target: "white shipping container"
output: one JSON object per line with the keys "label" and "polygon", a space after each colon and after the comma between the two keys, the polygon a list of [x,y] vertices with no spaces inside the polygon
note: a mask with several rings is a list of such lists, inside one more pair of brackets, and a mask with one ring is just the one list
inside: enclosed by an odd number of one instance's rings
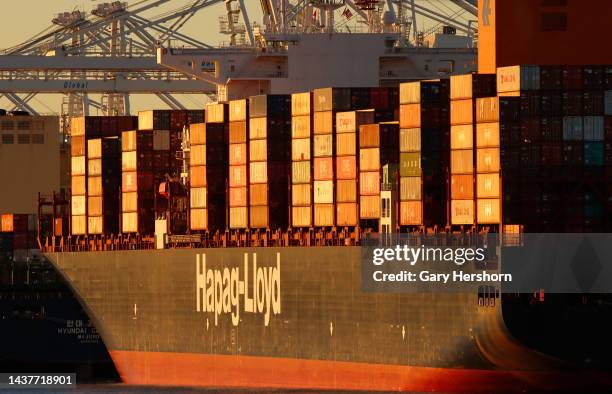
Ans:
{"label": "white shipping container", "polygon": [[122,152],[122,170],[125,171],[136,171],[137,169],[137,152],[135,151],[132,151],[128,152]]}
{"label": "white shipping container", "polygon": [[563,118],[563,141],[582,140],[583,138],[583,117],[577,116],[567,116]]}
{"label": "white shipping container", "polygon": [[190,188],[190,208],[207,208],[207,188],[203,187],[204,188]]}
{"label": "white shipping container", "polygon": [[421,128],[413,128],[409,129],[400,129],[400,152],[417,152],[421,151]]}
{"label": "white shipping container", "polygon": [[168,130],[153,130],[153,149],[157,151],[162,151],[170,149],[170,135]]}
{"label": "white shipping container", "polygon": [[86,215],[86,196],[72,196],[71,201],[72,201],[71,206],[71,214],[74,215]]}
{"label": "white shipping container", "polygon": [[230,215],[230,228],[236,229],[237,228],[246,228],[248,224],[248,211],[247,207],[231,207],[229,217]]}
{"label": "white shipping container", "polygon": [[292,117],[291,123],[292,131],[292,138],[309,138],[311,129],[311,119],[310,115],[305,115],[301,116],[296,116]]}
{"label": "white shipping container", "polygon": [[311,168],[310,161],[302,161],[298,162],[292,162],[292,183],[296,184],[305,183],[309,183],[311,178],[310,172]]}
{"label": "white shipping container", "polygon": [[348,111],[346,112],[336,112],[336,132],[339,133],[354,131],[356,131],[356,111]]}
{"label": "white shipping container", "polygon": [[[320,135],[314,135],[314,157],[329,157],[333,155],[332,146],[332,134],[324,134]],[[353,137],[354,140],[354,134]]]}
{"label": "white shipping container", "polygon": [[333,181],[329,180],[330,181],[314,181],[314,202],[316,203],[329,204],[333,203],[333,194],[334,188]]}
{"label": "white shipping container", "polygon": [[268,183],[267,170],[267,162],[251,162],[250,165],[250,170],[249,175],[251,184],[264,183]]}
{"label": "white shipping container", "polygon": [[136,212],[124,212],[122,215],[122,231],[125,233],[132,233],[137,232],[138,228],[138,213]]}
{"label": "white shipping container", "polygon": [[583,119],[583,123],[584,141],[604,141],[604,116],[585,116]]}
{"label": "white shipping container", "polygon": [[421,177],[400,177],[400,200],[403,201],[417,200],[421,200]]}
{"label": "white shipping container", "polygon": [[190,228],[193,230],[203,230],[207,229],[207,209],[190,209]]}
{"label": "white shipping container", "polygon": [[292,185],[292,206],[305,206],[311,204],[311,186],[309,182],[304,184],[296,184]]}
{"label": "white shipping container", "polygon": [[249,139],[265,139],[267,135],[267,118],[249,118]]}
{"label": "white shipping container", "polygon": [[311,223],[311,206],[302,207],[298,207],[294,206],[292,209],[292,225],[295,227],[310,227]]}
{"label": "white shipping container", "polygon": [[80,156],[76,157],[72,157],[71,160],[71,174],[72,176],[79,175],[85,175],[86,173],[86,160],[85,156]]}

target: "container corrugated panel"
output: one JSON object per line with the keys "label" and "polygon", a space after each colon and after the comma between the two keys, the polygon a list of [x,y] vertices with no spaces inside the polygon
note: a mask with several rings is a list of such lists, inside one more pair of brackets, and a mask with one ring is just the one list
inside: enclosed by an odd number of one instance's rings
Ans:
{"label": "container corrugated panel", "polygon": [[417,152],[421,150],[421,128],[410,128],[408,129],[400,129],[400,152]]}
{"label": "container corrugated panel", "polygon": [[477,219],[478,223],[483,224],[496,224],[500,223],[501,216],[500,215],[500,199],[477,199]]}
{"label": "container corrugated panel", "polygon": [[357,155],[357,148],[356,141],[357,137],[355,133],[343,133],[336,135],[336,155],[340,156],[353,155]]}
{"label": "container corrugated panel", "polygon": [[364,148],[360,150],[360,160],[359,164],[360,170],[365,171],[380,170],[380,148]]}
{"label": "container corrugated panel", "polygon": [[88,197],[87,202],[87,215],[90,216],[99,216],[103,215],[104,210],[103,205],[103,200],[102,196],[91,196],[93,197]]}
{"label": "container corrugated panel", "polygon": [[231,122],[229,125],[229,144],[240,143],[245,143],[247,140],[247,124],[244,120],[240,122]]}
{"label": "container corrugated panel", "polygon": [[496,147],[500,147],[500,130],[499,123],[481,123],[476,125],[476,148]]}
{"label": "container corrugated panel", "polygon": [[421,157],[420,153],[416,152],[409,153],[400,153],[400,177],[413,176],[421,177]]}
{"label": "container corrugated panel", "polygon": [[454,225],[470,225],[474,223],[474,200],[451,200],[451,223]]}
{"label": "container corrugated panel", "polygon": [[268,185],[266,182],[261,184],[254,184],[250,185],[249,190],[249,198],[251,206],[266,205],[268,204]]}
{"label": "container corrugated panel", "polygon": [[500,178],[499,173],[493,173],[489,174],[477,174],[477,198],[500,198]]}
{"label": "container corrugated panel", "polygon": [[423,223],[422,214],[422,201],[400,201],[400,225],[420,225]]}
{"label": "container corrugated panel", "polygon": [[87,161],[87,172],[88,176],[97,176],[102,175],[102,160],[100,159],[91,159]]}
{"label": "container corrugated panel", "polygon": [[381,142],[380,139],[380,132],[378,124],[369,124],[365,125],[361,125],[359,132],[359,144],[360,148],[379,147]]}
{"label": "container corrugated panel", "polygon": [[[259,140],[251,140],[249,143],[249,160],[252,162],[263,161],[267,161],[267,140],[263,139]],[[295,145],[295,140],[294,143]]]}
{"label": "container corrugated panel", "polygon": [[400,177],[400,200],[403,201],[417,200],[421,200],[421,195],[422,183],[420,177]]}
{"label": "container corrugated panel", "polygon": [[337,202],[357,202],[357,179],[349,179],[347,180],[336,180],[337,193],[336,198]]}
{"label": "container corrugated panel", "polygon": [[86,215],[86,196],[72,196],[71,201],[71,214],[74,215]]}
{"label": "container corrugated panel", "polygon": [[238,100],[231,100],[229,103],[229,122],[240,121],[245,121],[247,118],[247,99],[240,99]]}
{"label": "container corrugated panel", "polygon": [[206,123],[223,123],[227,118],[227,114],[228,110],[227,108],[227,104],[221,103],[211,103],[206,105],[205,110]]}
{"label": "container corrugated panel", "polygon": [[[299,161],[310,160],[310,139],[306,138],[307,139],[292,139],[292,160]],[[256,158],[252,160],[257,160]]]}
{"label": "container corrugated panel", "polygon": [[201,166],[206,165],[207,151],[207,145],[198,145],[190,147],[190,165],[195,166]]}
{"label": "container corrugated panel", "polygon": [[229,205],[231,207],[243,207],[247,206],[247,187],[231,187],[229,190],[229,200],[230,198]]}
{"label": "container corrugated panel", "polygon": [[583,125],[584,141],[604,141],[604,116],[585,116],[583,119]]}
{"label": "container corrugated panel", "polygon": [[71,156],[82,156],[86,155],[86,141],[85,136],[71,136]]}
{"label": "container corrugated panel", "polygon": [[122,212],[134,212],[138,210],[138,197],[139,197],[137,192],[123,192],[122,195]]}
{"label": "container corrugated panel", "polygon": [[360,198],[359,211],[360,209],[360,219],[380,219],[380,209],[381,201],[379,195],[365,196],[361,195]]}
{"label": "container corrugated panel", "polygon": [[268,172],[267,174],[268,169],[267,162],[251,162],[249,165],[249,180],[251,184],[262,183],[268,183]]}
{"label": "container corrugated panel", "polygon": [[358,225],[358,203],[337,203],[336,208],[337,213],[337,217],[336,221],[338,226],[354,226]]}
{"label": "container corrugated panel", "polygon": [[409,82],[405,83],[400,83],[400,104],[406,104],[421,103],[421,86],[420,82]]}
{"label": "container corrugated panel", "polygon": [[86,175],[86,160],[85,156],[80,156],[78,157],[72,157],[71,160],[71,174],[74,176],[82,175]]}
{"label": "container corrugated panel", "polygon": [[563,118],[563,141],[578,141],[583,139],[583,118],[579,116],[567,116]]}
{"label": "container corrugated panel", "polygon": [[293,116],[291,121],[292,133],[292,138],[309,138],[311,133],[311,115],[303,115],[301,116]]}
{"label": "container corrugated panel", "polygon": [[91,217],[92,216],[88,217],[88,233],[91,234],[103,234],[104,232],[104,218],[103,216]]}
{"label": "container corrugated panel", "polygon": [[421,126],[421,104],[401,104],[399,112],[399,123],[401,128],[417,128]]}
{"label": "container corrugated panel", "polygon": [[[342,156],[336,158],[336,172],[337,170],[336,179],[356,179],[357,175],[356,160],[356,156]],[[331,177],[327,179],[332,179]],[[332,174],[333,176],[333,169]]]}
{"label": "container corrugated panel", "polygon": [[138,231],[138,212],[122,212],[122,231],[125,233],[134,233]]}
{"label": "container corrugated panel", "polygon": [[311,92],[304,92],[302,93],[295,93],[291,95],[291,106],[292,116],[301,115],[307,115],[311,113]]}
{"label": "container corrugated panel", "polygon": [[122,152],[122,170],[125,171],[133,171],[137,170],[137,161],[138,155],[136,151],[131,151],[129,152]]}
{"label": "container corrugated panel", "polygon": [[310,161],[304,161],[300,162],[292,162],[292,183],[294,184],[309,183],[311,179],[311,165]]}
{"label": "container corrugated panel", "polygon": [[229,165],[243,165],[247,163],[247,144],[243,143],[239,144],[229,144]]}
{"label": "container corrugated panel", "polygon": [[205,166],[191,166],[189,172],[190,170],[190,187],[202,187],[207,185],[206,168]]}
{"label": "container corrugated panel", "polygon": [[207,209],[190,209],[190,228],[193,230],[205,230],[208,228],[207,217]]}
{"label": "container corrugated panel", "polygon": [[310,227],[312,222],[311,206],[304,207],[298,206],[292,206],[292,225],[295,227]]}
{"label": "container corrugated panel", "polygon": [[450,121],[452,125],[471,124],[473,123],[473,100],[469,99],[465,99],[461,100],[457,100],[451,101],[450,106]]}
{"label": "container corrugated panel", "polygon": [[90,176],[88,177],[87,188],[87,195],[90,196],[98,196],[102,195],[102,177],[100,176]]}
{"label": "container corrugated panel", "polygon": [[249,140],[258,139],[263,139],[267,138],[268,119],[264,117],[262,118],[249,118]]}
{"label": "container corrugated panel", "polygon": [[313,115],[313,134],[325,134],[333,132],[333,111],[327,111],[325,112],[315,112]]}
{"label": "container corrugated panel", "polygon": [[364,196],[369,195],[380,195],[380,174],[376,170],[372,172],[361,172],[360,175],[359,187],[360,191],[360,195]]}
{"label": "container corrugated panel", "polygon": [[84,176],[72,176],[71,179],[71,191],[72,195],[85,195],[86,193],[86,177]]}
{"label": "container corrugated panel", "polygon": [[[315,135],[313,141],[313,151],[314,157],[327,157],[332,156],[333,152],[332,148],[333,148],[333,134],[323,134],[321,135]],[[349,134],[345,134],[342,136],[352,136]],[[353,137],[353,142],[354,140],[354,134]]]}
{"label": "container corrugated panel", "polygon": [[451,175],[451,199],[474,199],[474,179],[473,175]]}
{"label": "container corrugated panel", "polygon": [[481,149],[477,149],[477,173],[499,172],[500,168],[500,148],[483,148]]}
{"label": "container corrugated panel", "polygon": [[71,218],[71,231],[73,235],[83,235],[87,234],[87,217],[83,215],[73,215]]}
{"label": "container corrugated panel", "polygon": [[474,134],[473,127],[470,123],[465,125],[457,125],[451,126],[451,149],[471,149],[474,145],[473,138],[474,140]]}
{"label": "container corrugated panel", "polygon": [[229,169],[230,172],[229,177],[229,187],[242,187],[247,186],[247,165],[239,165],[237,166],[230,166]]}
{"label": "container corrugated panel", "polygon": [[500,92],[527,91],[540,89],[540,67],[536,65],[516,65],[518,66],[498,67],[497,70],[497,91]]}
{"label": "container corrugated panel", "polygon": [[326,157],[322,158],[314,158],[314,180],[333,180],[333,159],[330,157]]}
{"label": "container corrugated panel", "polygon": [[102,156],[102,139],[97,138],[99,139],[91,139],[87,141],[87,155],[88,159],[92,159],[101,158]]}
{"label": "container corrugated panel", "polygon": [[191,188],[190,193],[190,208],[207,208],[207,188],[203,187],[204,188]]}
{"label": "container corrugated panel", "polygon": [[490,97],[486,98],[478,98],[475,103],[476,107],[476,123],[481,123],[498,122],[500,118],[500,99],[497,97]]}
{"label": "container corrugated panel", "polygon": [[314,181],[314,202],[320,204],[329,204],[333,203],[333,195],[334,185],[332,179],[327,181]]}
{"label": "container corrugated panel", "polygon": [[206,123],[199,123],[195,124],[189,124],[189,141],[191,146],[195,145],[199,145],[206,144]]}
{"label": "container corrugated panel", "polygon": [[324,226],[334,226],[334,204],[314,204],[314,225],[319,227]]}
{"label": "container corrugated panel", "polygon": [[230,228],[234,229],[247,228],[248,224],[248,207],[231,207],[229,215],[230,221]]}
{"label": "container corrugated panel", "polygon": [[474,172],[473,157],[473,152],[470,148],[466,150],[451,150],[451,174],[471,174]]}
{"label": "container corrugated panel", "polygon": [[249,208],[250,220],[250,227],[257,228],[264,228],[269,227],[269,206],[252,206]]}
{"label": "container corrugated panel", "polygon": [[[311,203],[311,185],[309,182],[304,184],[296,184],[292,185],[292,206],[309,206]],[[317,182],[320,181],[315,181],[314,186],[315,192],[317,189]],[[315,202],[316,200],[316,191],[315,193]]]}

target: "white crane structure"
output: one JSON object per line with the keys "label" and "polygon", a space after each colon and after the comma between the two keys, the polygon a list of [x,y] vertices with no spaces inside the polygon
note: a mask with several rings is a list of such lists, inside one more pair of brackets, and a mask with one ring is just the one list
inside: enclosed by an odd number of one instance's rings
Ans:
{"label": "white crane structure", "polygon": [[[0,96],[10,101],[15,109],[38,113],[30,101],[38,94],[60,94],[64,97],[61,109],[66,128],[70,117],[89,114],[92,107],[107,115],[130,113],[130,94],[153,94],[173,109],[185,108],[174,94],[206,94],[221,100],[248,94],[293,91],[321,86],[376,86],[395,83],[400,80],[433,77],[473,69],[475,57],[473,23],[477,16],[476,0],[259,0],[140,0],[129,3],[117,1],[97,4],[91,12],[73,11],[56,15],[50,28],[30,40],[0,52]],[[200,11],[216,4],[220,6],[220,33],[227,35],[228,41],[219,47],[181,33],[181,28]],[[448,44],[425,43],[425,35],[436,35],[440,24],[466,35],[441,34]],[[261,7],[261,22],[251,22],[246,4]],[[144,16],[161,6],[174,7],[177,2],[184,4],[153,17]],[[427,31],[417,32],[417,16],[434,25]],[[98,102],[92,95],[102,95]]]}

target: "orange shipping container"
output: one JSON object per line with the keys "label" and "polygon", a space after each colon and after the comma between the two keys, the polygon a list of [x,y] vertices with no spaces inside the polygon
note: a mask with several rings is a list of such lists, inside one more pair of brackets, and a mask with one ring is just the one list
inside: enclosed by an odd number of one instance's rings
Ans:
{"label": "orange shipping container", "polygon": [[303,116],[296,116],[292,117],[291,123],[292,131],[292,138],[309,138],[310,136],[311,123],[311,119],[310,115],[305,115]]}
{"label": "orange shipping container", "polygon": [[490,174],[477,174],[477,198],[496,198],[500,197],[500,177],[498,173],[494,173]]}
{"label": "orange shipping container", "polygon": [[136,212],[127,212],[122,213],[122,231],[125,233],[134,233],[138,231],[138,213]]}
{"label": "orange shipping container", "polygon": [[12,214],[2,214],[1,217],[1,231],[4,232],[12,232],[14,231],[14,227],[13,216]]}
{"label": "orange shipping container", "polygon": [[380,196],[376,195],[377,196],[360,196],[360,219],[380,219],[380,206],[381,202],[380,200]]}
{"label": "orange shipping container", "polygon": [[71,191],[72,195],[85,195],[86,193],[86,177],[84,176],[72,176],[71,179],[72,189]]}
{"label": "orange shipping container", "polygon": [[313,115],[313,125],[314,131],[313,129],[314,134],[325,134],[333,132],[333,111],[327,111],[325,112],[315,112]]}
{"label": "orange shipping container", "polygon": [[337,202],[357,202],[357,182],[355,179],[349,180],[337,180]]}
{"label": "orange shipping container", "polygon": [[264,183],[265,184],[256,184],[250,185],[250,190],[249,197],[251,206],[268,205],[268,185]]}
{"label": "orange shipping container", "polygon": [[400,128],[419,128],[421,125],[421,104],[401,104],[399,112],[400,124]]}
{"label": "orange shipping container", "polygon": [[306,138],[307,139],[292,139],[292,160],[299,161],[310,160],[310,139]]}
{"label": "orange shipping container", "polygon": [[451,200],[451,223],[454,225],[470,225],[474,223],[474,200]]}
{"label": "orange shipping container", "polygon": [[190,149],[190,165],[195,166],[207,165],[206,164],[206,158],[207,160],[206,153],[206,145],[197,145],[195,146],[191,146]]}
{"label": "orange shipping container", "polygon": [[299,162],[292,162],[292,183],[295,184],[309,183],[311,178],[311,165],[310,161],[303,161]]}
{"label": "orange shipping container", "polygon": [[349,155],[357,155],[356,137],[356,133],[345,133],[341,134],[336,134],[336,155],[340,156]]}
{"label": "orange shipping container", "polygon": [[247,160],[247,153],[246,149],[247,145],[245,143],[241,143],[237,144],[229,144],[229,165],[241,165],[246,164]]}
{"label": "orange shipping container", "polygon": [[476,144],[477,148],[498,147],[500,146],[500,132],[499,123],[481,123],[476,125]]}
{"label": "orange shipping container", "polygon": [[361,125],[359,132],[359,138],[360,142],[359,144],[360,148],[380,147],[380,133],[378,124],[370,124],[368,125]]}
{"label": "orange shipping container", "polygon": [[247,99],[241,99],[237,100],[231,100],[229,103],[229,118],[230,122],[237,121],[242,121],[246,120],[247,114],[247,108],[248,106]]}
{"label": "orange shipping container", "polygon": [[[306,206],[311,204],[311,185],[308,183],[304,184],[296,184],[292,185],[292,206]],[[315,181],[315,191],[316,187],[317,181]]]}
{"label": "orange shipping container", "polygon": [[379,195],[380,193],[380,176],[379,172],[361,172],[360,175],[359,190],[360,188],[360,195],[364,196]]}
{"label": "orange shipping container", "polygon": [[400,129],[400,152],[419,152],[421,149],[421,128],[410,128],[408,129]]}
{"label": "orange shipping container", "polygon": [[71,201],[71,214],[76,216],[85,215],[86,215],[86,196],[72,196]]}
{"label": "orange shipping container", "polygon": [[314,180],[333,180],[333,161],[331,157],[327,157],[323,158],[314,158]]}
{"label": "orange shipping container", "polygon": [[291,96],[292,116],[301,115],[305,115],[310,114],[311,110],[311,92],[304,92],[302,93],[293,93]]}
{"label": "orange shipping container", "polygon": [[206,123],[200,123],[196,124],[189,124],[189,141],[191,146],[196,145],[201,145],[206,144]]}
{"label": "orange shipping container", "polygon": [[473,163],[473,152],[470,148],[470,150],[451,150],[451,174],[471,174],[474,172]]}
{"label": "orange shipping container", "polygon": [[246,165],[241,165],[239,166],[230,166],[229,169],[230,172],[229,177],[229,187],[242,187],[247,186],[247,169]]}
{"label": "orange shipping container", "polygon": [[123,132],[122,133],[121,139],[122,151],[125,152],[132,151],[136,150],[136,142],[137,138],[136,135],[137,131],[125,131]]}
{"label": "orange shipping container", "polygon": [[400,201],[400,225],[421,225],[423,221],[422,220],[422,201]]}
{"label": "orange shipping container", "polygon": [[87,141],[87,155],[88,159],[94,159],[101,158],[102,156],[102,140],[100,139],[91,139]]}
{"label": "orange shipping container", "polygon": [[207,190],[204,186],[203,188],[191,188],[190,193],[190,208],[207,208]]}
{"label": "orange shipping container", "polygon": [[249,180],[251,184],[262,183],[267,183],[268,181],[267,166],[267,162],[251,162],[250,165],[249,176]]}
{"label": "orange shipping container", "polygon": [[314,204],[314,222],[315,226],[334,226],[334,204]]}
{"label": "orange shipping container", "polygon": [[477,213],[478,223],[483,224],[496,224],[500,223],[500,199],[478,199],[477,202]]}
{"label": "orange shipping container", "polygon": [[246,122],[233,122],[229,124],[229,144],[241,143],[245,143],[247,138],[247,131]]}
{"label": "orange shipping container", "polygon": [[337,226],[354,226],[358,225],[357,207],[358,203],[337,203]]}
{"label": "orange shipping container", "polygon": [[122,193],[122,212],[136,212],[138,209],[138,193],[134,192],[124,192],[126,193]]}
{"label": "orange shipping container", "polygon": [[251,162],[260,161],[267,161],[267,140],[263,139],[261,140],[251,140],[249,143],[249,159]]}
{"label": "orange shipping container", "polygon": [[202,187],[207,186],[206,171],[206,166],[197,166],[195,167],[190,167],[190,187]]}
{"label": "orange shipping container", "polygon": [[450,76],[450,96],[451,100],[464,99],[471,99],[473,96],[473,76],[470,72],[469,74],[455,75]]}
{"label": "orange shipping container", "polygon": [[499,97],[488,97],[486,98],[480,98],[476,99],[476,123],[499,122]]}
{"label": "orange shipping container", "polygon": [[365,171],[372,171],[380,169],[380,148],[366,148],[364,149],[360,149],[360,170]]}
{"label": "orange shipping container", "polygon": [[83,235],[87,233],[87,216],[84,215],[76,216],[73,215],[71,219],[71,226],[72,234],[75,235]]}
{"label": "orange shipping container", "polygon": [[101,196],[102,194],[102,177],[100,176],[96,176],[94,177],[88,177],[88,186],[87,195],[90,196]]}
{"label": "orange shipping container", "polygon": [[71,134],[71,136],[84,136],[85,134],[85,117],[73,117],[70,122]]}
{"label": "orange shipping container", "polygon": [[104,214],[103,209],[103,198],[100,196],[96,196],[92,197],[89,197],[87,202],[87,206],[88,216],[101,216]]}
{"label": "orange shipping container", "polygon": [[207,209],[190,209],[190,228],[193,230],[207,230]]}
{"label": "orange shipping container", "polygon": [[268,206],[254,206],[249,208],[250,214],[250,227],[255,228],[264,228],[268,227],[269,223],[268,218]]}
{"label": "orange shipping container", "polygon": [[258,139],[265,139],[267,136],[267,118],[263,117],[261,118],[250,118],[249,123],[249,140]]}
{"label": "orange shipping container", "polygon": [[400,177],[400,200],[403,201],[417,200],[421,200],[421,192],[422,186],[420,177]]}
{"label": "orange shipping container", "polygon": [[333,155],[332,146],[332,134],[324,134],[322,135],[314,135],[314,145],[313,149],[314,157],[328,157]]}
{"label": "orange shipping container", "polygon": [[138,156],[136,151],[132,151],[128,152],[122,152],[122,171],[136,171],[137,169],[137,158]]}
{"label": "orange shipping container", "polygon": [[356,169],[356,156],[343,156],[336,158],[336,163],[337,179],[356,179],[357,172]]}
{"label": "orange shipping container", "polygon": [[122,172],[122,192],[133,192],[137,191],[137,173],[135,172]]}
{"label": "orange shipping container", "polygon": [[500,172],[500,148],[483,148],[481,149],[477,149],[477,172],[481,173],[494,172]]}
{"label": "orange shipping container", "polygon": [[469,124],[470,125],[453,125],[450,132],[451,136],[451,149],[455,150],[458,149],[473,149],[473,125]]}
{"label": "orange shipping container", "polygon": [[311,227],[311,206],[302,207],[298,207],[294,206],[292,209],[292,226],[297,227]]}
{"label": "orange shipping container", "polygon": [[473,123],[473,99],[466,99],[464,100],[457,100],[451,101],[450,107],[450,111],[451,125],[469,124]]}
{"label": "orange shipping container", "polygon": [[220,103],[210,103],[206,105],[205,109],[206,123],[223,123],[225,119],[226,114],[225,113],[226,104]]}
{"label": "orange shipping container", "polygon": [[451,175],[451,199],[463,200],[472,199],[474,198],[474,175]]}
{"label": "orange shipping container", "polygon": [[81,156],[77,157],[72,157],[71,160],[71,172],[72,176],[81,175],[85,175],[86,173],[86,163],[85,156]]}
{"label": "orange shipping container", "polygon": [[421,103],[421,85],[418,81],[416,82],[411,82],[401,83],[399,89],[400,100],[400,104],[406,104]]}
{"label": "orange shipping container", "polygon": [[314,202],[321,204],[329,204],[333,203],[333,192],[334,188],[333,181],[329,180],[330,181],[314,181]]}
{"label": "orange shipping container", "polygon": [[243,228],[247,228],[248,224],[248,208],[244,207],[231,207],[229,215],[230,223],[230,228],[234,229]]}
{"label": "orange shipping container", "polygon": [[102,175],[102,159],[90,159],[92,160],[88,160],[88,173],[87,171],[88,176],[97,176]]}
{"label": "orange shipping container", "polygon": [[233,187],[229,189],[230,207],[243,207],[247,206],[247,187]]}
{"label": "orange shipping container", "polygon": [[96,217],[88,217],[88,233],[91,234],[103,234],[104,230],[104,217],[100,216]]}

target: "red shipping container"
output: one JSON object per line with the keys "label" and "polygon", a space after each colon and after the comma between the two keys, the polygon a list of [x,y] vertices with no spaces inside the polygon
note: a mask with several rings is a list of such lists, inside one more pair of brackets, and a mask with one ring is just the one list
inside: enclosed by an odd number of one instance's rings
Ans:
{"label": "red shipping container", "polygon": [[549,167],[557,167],[561,166],[562,162],[563,152],[562,145],[558,144],[553,145],[549,144],[544,144],[546,145],[542,145],[541,156],[541,160],[542,166]]}
{"label": "red shipping container", "polygon": [[580,91],[567,91],[562,94],[563,99],[562,104],[563,115],[568,116],[578,116],[582,115],[583,109],[583,93]]}
{"label": "red shipping container", "polygon": [[521,120],[521,140],[528,143],[531,142],[535,142],[540,141],[541,137],[540,122],[540,118],[528,118]]}
{"label": "red shipping container", "polygon": [[356,156],[345,156],[336,158],[336,163],[337,179],[356,179]]}
{"label": "red shipping container", "polygon": [[603,91],[591,90],[593,91],[583,91],[583,114],[586,115],[596,116],[600,116],[604,114],[604,96]]}
{"label": "red shipping container", "polygon": [[314,158],[314,180],[333,180],[333,161],[331,157],[326,157],[322,158]]}
{"label": "red shipping container", "polygon": [[564,90],[581,90],[583,87],[582,66],[564,66],[562,74],[562,85]]}
{"label": "red shipping container", "polygon": [[557,143],[562,141],[562,122],[561,118],[555,118],[541,118],[540,125],[540,131],[542,138],[543,142],[553,142]]}
{"label": "red shipping container", "polygon": [[540,88],[543,90],[561,90],[563,81],[563,72],[562,67],[558,66],[540,66]]}

